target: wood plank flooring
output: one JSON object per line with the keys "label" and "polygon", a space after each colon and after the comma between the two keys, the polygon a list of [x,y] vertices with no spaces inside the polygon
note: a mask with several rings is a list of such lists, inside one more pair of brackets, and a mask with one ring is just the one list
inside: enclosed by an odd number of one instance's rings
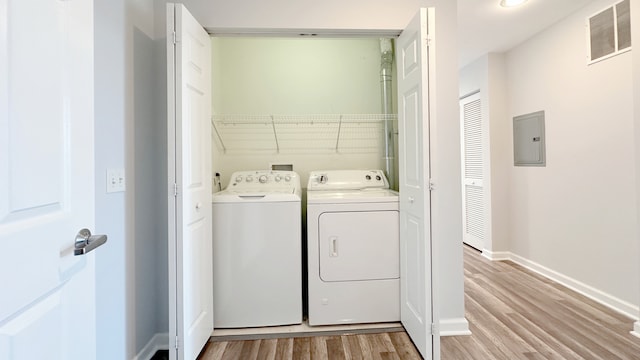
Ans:
{"label": "wood plank flooring", "polygon": [[[633,321],[579,294],[510,262],[492,262],[485,259],[475,250],[465,247],[464,251],[465,293],[466,316],[470,323],[471,336],[441,337],[441,360],[537,360],[541,359],[630,360],[640,360],[640,339],[629,334]],[[404,331],[378,334],[352,334],[237,341],[211,341],[200,355],[199,360],[236,359],[381,359],[421,359],[418,353]]]}
{"label": "wood plank flooring", "polygon": [[405,332],[395,332],[391,333],[369,334],[352,334],[336,336],[319,336],[221,342],[214,341],[209,343],[198,359],[202,360],[224,359],[222,360],[249,359],[349,359],[360,360],[373,359],[382,360],[405,359],[422,359]]}

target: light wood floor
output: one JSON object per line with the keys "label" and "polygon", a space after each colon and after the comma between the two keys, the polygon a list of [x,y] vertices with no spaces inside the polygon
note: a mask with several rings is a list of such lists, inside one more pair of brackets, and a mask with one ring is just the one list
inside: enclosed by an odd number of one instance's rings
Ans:
{"label": "light wood floor", "polygon": [[[471,336],[441,337],[441,359],[446,360],[516,360],[561,359],[610,360],[617,359],[640,360],[640,339],[629,334],[633,321],[547,279],[510,262],[489,262],[473,249],[464,247],[465,295],[466,316],[470,323]],[[405,332],[394,332],[378,334],[354,334],[239,341],[211,341],[200,355],[199,360],[230,359],[406,359],[421,359]]]}

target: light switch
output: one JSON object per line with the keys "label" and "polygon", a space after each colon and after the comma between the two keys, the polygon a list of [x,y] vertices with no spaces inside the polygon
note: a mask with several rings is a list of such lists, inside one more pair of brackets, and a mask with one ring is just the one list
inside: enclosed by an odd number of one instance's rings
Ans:
{"label": "light switch", "polygon": [[125,174],[124,169],[120,168],[118,169],[107,169],[106,176],[106,193],[121,192],[125,192]]}

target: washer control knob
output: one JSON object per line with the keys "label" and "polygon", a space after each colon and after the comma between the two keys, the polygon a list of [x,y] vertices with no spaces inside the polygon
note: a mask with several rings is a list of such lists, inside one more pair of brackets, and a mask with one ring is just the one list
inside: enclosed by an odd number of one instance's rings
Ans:
{"label": "washer control knob", "polygon": [[286,175],[285,177],[285,181],[288,182],[291,180],[291,176],[290,175]]}
{"label": "washer control knob", "polygon": [[365,176],[366,180],[371,180],[371,178],[372,180],[371,175],[367,175]]}
{"label": "washer control knob", "polygon": [[263,184],[267,182],[268,179],[266,175],[261,175],[259,178],[259,182]]}
{"label": "washer control knob", "polygon": [[276,182],[280,182],[282,179],[283,178],[279,175],[277,175],[276,174],[275,179]]}
{"label": "washer control knob", "polygon": [[246,177],[246,182],[251,182],[253,181],[253,177],[249,175],[249,176]]}
{"label": "washer control knob", "polygon": [[243,178],[240,174],[239,176],[236,177],[235,182],[242,182]]}
{"label": "washer control knob", "polygon": [[377,181],[381,181],[382,179],[380,175],[376,175],[376,179]]}

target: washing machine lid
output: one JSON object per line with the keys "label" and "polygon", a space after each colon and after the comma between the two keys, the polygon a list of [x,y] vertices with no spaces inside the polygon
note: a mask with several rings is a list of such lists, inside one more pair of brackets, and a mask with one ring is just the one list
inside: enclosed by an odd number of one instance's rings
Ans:
{"label": "washing machine lid", "polygon": [[229,189],[216,193],[212,194],[212,203],[240,203],[263,202],[301,202],[300,191],[295,189],[273,189],[267,192],[254,189],[248,190],[233,190]]}
{"label": "washing machine lid", "polygon": [[386,189],[367,189],[363,190],[353,190],[331,191],[307,191],[307,204],[313,204],[357,203],[376,203],[399,202],[399,193],[395,191]]}

